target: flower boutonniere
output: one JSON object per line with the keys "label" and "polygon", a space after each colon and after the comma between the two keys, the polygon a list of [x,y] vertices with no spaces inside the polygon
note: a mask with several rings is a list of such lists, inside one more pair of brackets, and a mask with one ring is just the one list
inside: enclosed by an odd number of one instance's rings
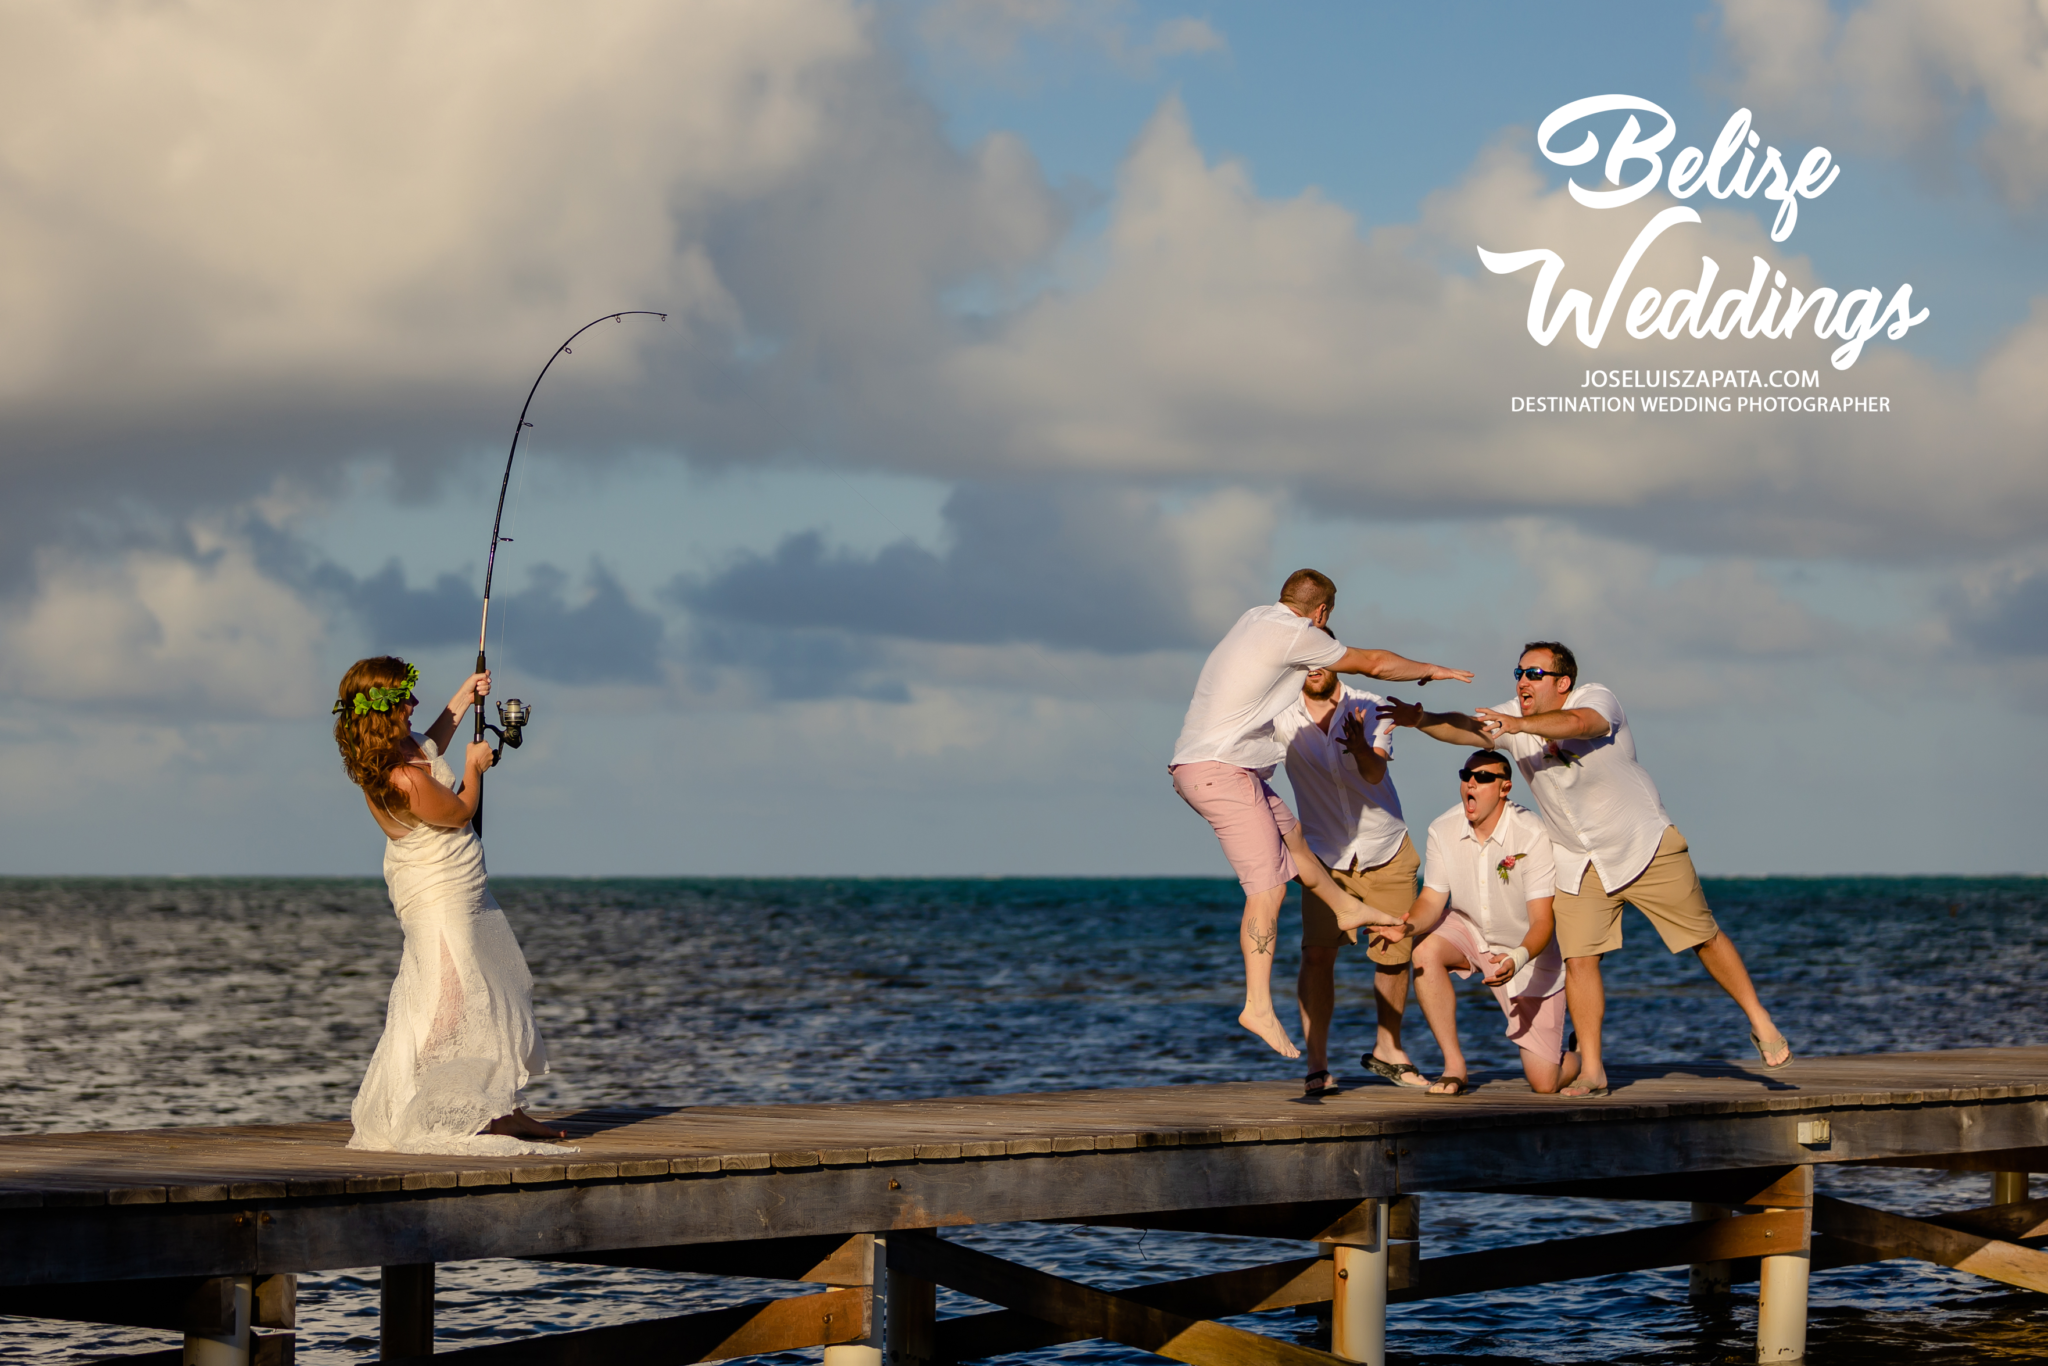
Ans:
{"label": "flower boutonniere", "polygon": [[1562,747],[1560,741],[1552,740],[1545,748],[1544,753],[1545,757],[1561,765],[1569,766],[1576,762],[1580,756],[1569,750]]}
{"label": "flower boutonniere", "polygon": [[1509,855],[1501,860],[1496,866],[1496,873],[1504,884],[1509,882],[1511,873],[1519,860],[1528,856],[1526,852]]}

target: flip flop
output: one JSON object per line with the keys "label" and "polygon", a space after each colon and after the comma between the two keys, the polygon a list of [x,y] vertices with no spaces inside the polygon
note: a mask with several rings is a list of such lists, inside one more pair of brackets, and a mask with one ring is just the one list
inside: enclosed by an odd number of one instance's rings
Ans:
{"label": "flip flop", "polygon": [[1472,1089],[1466,1077],[1445,1075],[1440,1077],[1432,1085],[1452,1084],[1456,1089],[1447,1092],[1429,1091],[1429,1095],[1436,1098],[1450,1098],[1463,1096],[1471,1093]]}
{"label": "flip flop", "polygon": [[[1361,1054],[1361,1065],[1398,1086],[1411,1089],[1425,1088],[1429,1083],[1417,1067],[1411,1062],[1395,1064],[1381,1060],[1371,1053]],[[1416,1077],[1414,1081],[1403,1080],[1408,1076]]]}
{"label": "flip flop", "polygon": [[1577,1086],[1576,1082],[1560,1089],[1559,1094],[1568,1099],[1606,1098],[1611,1094],[1611,1087],[1605,1084],[1586,1088],[1575,1095],[1569,1093],[1572,1086]]}
{"label": "flip flop", "polygon": [[1304,1097],[1316,1097],[1337,1093],[1341,1089],[1329,1070],[1323,1069],[1308,1074],[1304,1080]]}
{"label": "flip flop", "polygon": [[[1790,1064],[1793,1058],[1789,1043],[1781,1037],[1767,1041],[1762,1039],[1753,1030],[1749,1037],[1758,1054],[1763,1066],[1767,1070],[1778,1070]],[[1767,1049],[1782,1045],[1785,1049],[1785,1056],[1783,1060],[1775,1064],[1768,1061]]]}

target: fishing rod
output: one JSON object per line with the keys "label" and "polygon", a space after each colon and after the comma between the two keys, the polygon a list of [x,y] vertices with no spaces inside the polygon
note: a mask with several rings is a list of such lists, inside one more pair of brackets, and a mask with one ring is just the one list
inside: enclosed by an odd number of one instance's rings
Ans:
{"label": "fishing rod", "polygon": [[[572,333],[550,357],[537,376],[520,411],[512,437],[496,507],[487,562],[475,673],[484,673],[487,667],[486,643],[496,554],[501,542],[511,539],[500,536],[513,463],[522,433],[532,425],[527,419],[533,398],[555,361],[565,354],[573,354],[571,344],[586,331],[607,320],[619,323],[627,316],[653,316],[665,321],[668,314],[649,310],[628,310],[598,317]],[[524,726],[530,719],[532,709],[515,697],[496,704],[501,726],[487,724],[481,700],[476,703],[475,740],[482,743],[486,730],[498,734],[502,747],[518,748],[522,744]],[[482,828],[482,800],[480,792],[471,825],[480,837]]]}

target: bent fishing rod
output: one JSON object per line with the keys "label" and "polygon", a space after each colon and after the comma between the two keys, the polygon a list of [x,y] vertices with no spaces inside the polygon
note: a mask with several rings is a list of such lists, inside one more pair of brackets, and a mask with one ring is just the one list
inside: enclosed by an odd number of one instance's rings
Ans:
{"label": "bent fishing rod", "polygon": [[[487,667],[486,644],[495,561],[499,545],[510,538],[502,537],[501,530],[513,464],[522,432],[531,426],[527,416],[538,389],[557,359],[572,352],[571,344],[585,332],[607,320],[619,323],[627,316],[653,316],[665,321],[668,314],[649,310],[628,310],[598,317],[572,333],[550,357],[537,376],[520,411],[512,437],[496,507],[487,562],[475,673],[484,673]],[[496,704],[501,726],[487,725],[481,699],[476,700],[475,741],[482,742],[487,729],[498,735],[501,742],[499,755],[505,745],[516,749],[522,744],[523,728],[531,717],[531,709],[515,697]],[[480,792],[471,825],[480,838],[482,828],[482,798]]]}

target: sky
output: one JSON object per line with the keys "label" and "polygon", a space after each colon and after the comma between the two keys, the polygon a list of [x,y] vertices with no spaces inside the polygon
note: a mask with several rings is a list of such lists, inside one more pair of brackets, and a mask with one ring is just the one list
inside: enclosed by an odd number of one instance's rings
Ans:
{"label": "sky", "polygon": [[[472,660],[492,509],[519,405],[556,344],[593,317],[653,309],[588,332],[548,372],[514,465],[491,620],[497,692],[533,705],[527,743],[490,778],[486,846],[500,875],[1228,875],[1212,835],[1173,795],[1164,769],[1202,658],[1233,620],[1305,564],[1337,578],[1339,637],[1479,673],[1420,695],[1435,708],[1500,703],[1522,641],[1559,637],[1626,705],[1640,753],[1707,874],[2048,873],[2033,789],[2048,691],[2048,13],[2026,0],[1641,4],[1175,4],[1117,0],[622,0],[593,12],[523,1],[249,8],[202,0],[58,7],[0,2],[0,874],[376,874],[380,837],[340,769],[327,712],[351,660],[390,651],[418,662],[430,705],[455,690]],[[1709,152],[1734,119],[1793,174],[1821,147],[1836,177],[1790,208],[1685,183],[1685,147]],[[1724,320],[1748,289],[1821,292],[1852,336],[1714,334],[1681,310],[1711,262]],[[1459,751],[1401,732],[1393,769],[1413,829],[1452,804]],[[1881,399],[1881,412],[1649,411],[1697,400]],[[1596,348],[1585,340],[1631,247],[1641,245]],[[1633,412],[1543,411],[1589,393],[1636,401]],[[1537,133],[1553,110],[1610,94],[1616,101]],[[1670,376],[1715,371],[1760,379],[1689,387]]]}

